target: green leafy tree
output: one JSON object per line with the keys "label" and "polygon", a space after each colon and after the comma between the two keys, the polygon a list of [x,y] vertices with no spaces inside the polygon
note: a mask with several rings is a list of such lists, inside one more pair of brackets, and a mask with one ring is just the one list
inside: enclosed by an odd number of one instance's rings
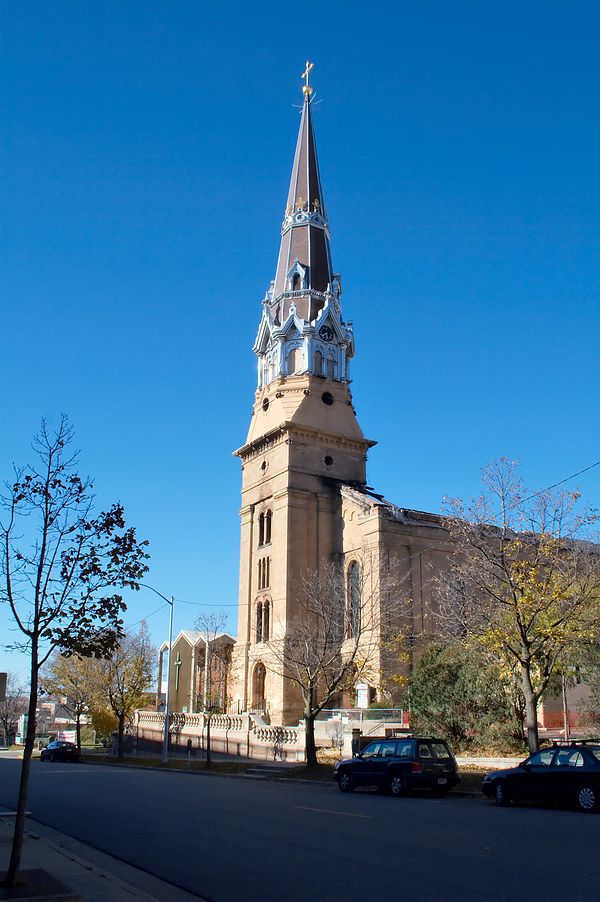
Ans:
{"label": "green leafy tree", "polygon": [[96,741],[109,742],[113,733],[118,729],[118,721],[113,712],[107,707],[102,707],[100,701],[95,699],[90,713],[91,717],[92,725],[96,735]]}
{"label": "green leafy tree", "polygon": [[414,668],[409,680],[407,696],[409,700],[411,725],[419,732],[447,737],[457,747],[463,749],[471,747],[488,748],[495,747],[500,749],[522,745],[523,735],[518,715],[519,698],[515,698],[515,685],[505,685],[501,677],[500,668],[488,659],[481,647],[473,643],[455,642],[451,643],[433,643],[428,646]]}
{"label": "green leafy tree", "polygon": [[518,477],[515,463],[502,458],[483,470],[483,493],[468,506],[458,500],[448,504],[448,525],[455,549],[450,561],[450,572],[437,580],[438,619],[448,635],[476,637],[498,663],[507,679],[516,674],[524,699],[529,751],[538,749],[537,707],[540,699],[575,647],[596,635],[598,627],[598,603],[600,599],[600,553],[590,540],[590,527],[597,519],[594,513],[578,510],[579,494],[574,492],[528,494]]}
{"label": "green leafy tree", "polygon": [[35,717],[39,686],[40,670],[54,652],[100,657],[111,652],[122,633],[122,612],[126,609],[118,588],[137,589],[139,581],[147,569],[146,542],[138,542],[134,529],[126,526],[123,507],[117,502],[104,512],[94,513],[93,483],[77,473],[77,453],[72,450],[73,431],[64,415],[54,432],[44,420],[33,444],[33,464],[16,468],[0,500],[0,603],[12,618],[19,636],[14,646],[28,654],[30,667],[28,717],[11,856],[6,882],[10,887],[15,885],[20,864],[30,767],[36,727]]}
{"label": "green leafy tree", "polygon": [[110,657],[102,662],[103,679],[98,683],[98,693],[107,698],[109,707],[117,719],[117,729],[118,733],[117,752],[119,759],[123,757],[124,734],[127,722],[134,710],[142,704],[145,694],[154,684],[156,656],[146,625],[143,621],[138,632],[125,634],[120,640],[117,647]]}
{"label": "green leafy tree", "polygon": [[77,748],[81,751],[81,728],[82,718],[90,713],[97,687],[99,674],[98,660],[91,658],[81,657],[77,655],[68,656],[57,654],[50,659],[41,679],[41,688],[43,692],[61,697],[63,707],[75,722]]}

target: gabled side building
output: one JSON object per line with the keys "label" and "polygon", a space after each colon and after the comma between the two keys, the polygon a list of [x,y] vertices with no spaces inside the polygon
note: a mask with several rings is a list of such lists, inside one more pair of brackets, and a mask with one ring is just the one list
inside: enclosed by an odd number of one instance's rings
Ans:
{"label": "gabled side building", "polygon": [[[172,643],[171,665],[168,673],[171,711],[191,714],[212,707],[222,710],[227,707],[230,690],[231,653],[236,639],[226,632],[219,632],[206,634],[197,630],[181,630]],[[165,658],[168,659],[169,643],[164,641],[159,648],[158,677],[156,696],[156,704],[157,710],[163,707],[166,688]],[[208,661],[206,655],[207,644],[209,649]]]}

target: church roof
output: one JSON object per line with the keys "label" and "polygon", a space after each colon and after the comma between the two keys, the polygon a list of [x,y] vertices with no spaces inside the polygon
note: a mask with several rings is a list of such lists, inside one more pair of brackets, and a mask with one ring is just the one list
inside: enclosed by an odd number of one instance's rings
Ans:
{"label": "church roof", "polygon": [[399,507],[368,488],[362,488],[356,485],[341,484],[340,489],[345,496],[358,503],[365,508],[379,508],[389,518],[407,525],[447,529],[446,520],[442,515],[433,513]]}
{"label": "church roof", "polygon": [[[182,638],[186,640],[191,647],[198,645],[205,645],[204,631],[184,629],[180,631],[174,639],[172,644],[174,645]],[[214,641],[221,639],[229,640],[235,644],[235,637],[226,632],[217,632],[214,636]],[[160,647],[161,651],[168,649],[168,641],[164,641]]]}
{"label": "church roof", "polygon": [[[283,323],[288,316],[290,306],[294,302],[299,318],[313,323],[324,304],[324,298],[317,296],[326,292],[333,279],[329,242],[329,232],[320,178],[312,117],[312,90],[304,91],[304,99],[283,224],[281,242],[273,291],[273,300],[283,299],[278,319]],[[294,283],[293,274],[297,273],[299,277]]]}

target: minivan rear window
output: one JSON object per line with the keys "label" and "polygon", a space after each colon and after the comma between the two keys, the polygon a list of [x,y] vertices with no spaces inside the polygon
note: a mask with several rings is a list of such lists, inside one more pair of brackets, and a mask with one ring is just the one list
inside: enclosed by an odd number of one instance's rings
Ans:
{"label": "minivan rear window", "polygon": [[423,742],[419,744],[419,757],[424,758],[448,759],[451,757],[447,746],[441,742]]}

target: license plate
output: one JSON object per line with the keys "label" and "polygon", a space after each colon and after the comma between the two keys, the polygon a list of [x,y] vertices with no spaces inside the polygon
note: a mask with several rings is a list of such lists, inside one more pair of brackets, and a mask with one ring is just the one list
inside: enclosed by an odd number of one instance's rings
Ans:
{"label": "license plate", "polygon": [[438,778],[437,780],[437,784],[440,785],[448,783],[446,778]]}

